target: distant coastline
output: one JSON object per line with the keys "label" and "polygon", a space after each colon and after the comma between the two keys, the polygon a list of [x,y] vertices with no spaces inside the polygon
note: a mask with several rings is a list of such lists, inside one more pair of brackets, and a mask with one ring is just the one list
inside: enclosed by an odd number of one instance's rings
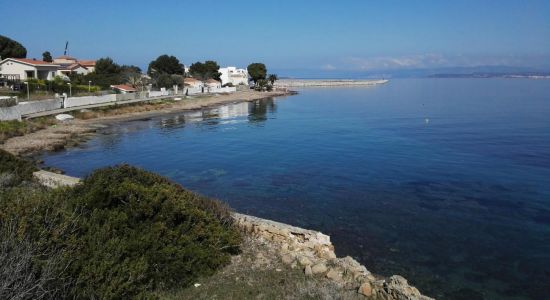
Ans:
{"label": "distant coastline", "polygon": [[322,87],[345,86],[371,86],[375,85],[384,84],[390,81],[385,79],[371,80],[366,80],[344,79],[279,79],[275,84],[276,87]]}

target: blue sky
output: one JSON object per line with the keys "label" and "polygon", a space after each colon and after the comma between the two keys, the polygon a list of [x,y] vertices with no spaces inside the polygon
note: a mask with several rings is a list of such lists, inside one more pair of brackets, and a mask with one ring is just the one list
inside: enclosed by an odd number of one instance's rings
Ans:
{"label": "blue sky", "polygon": [[500,0],[422,1],[360,1],[298,1],[216,1],[206,0],[196,1],[2,1],[0,8],[4,11],[0,33],[21,42],[28,50],[28,56],[39,58],[44,50],[49,50],[55,56],[62,54],[65,42],[69,40],[69,51],[72,56],[91,59],[108,56],[123,64],[133,64],[144,67],[159,54],[173,54],[186,64],[199,60],[214,59],[222,65],[246,66],[249,62],[265,62],[271,70],[278,70],[282,73],[291,72],[371,71],[459,66],[500,65],[550,68],[550,1],[521,0],[511,1]]}

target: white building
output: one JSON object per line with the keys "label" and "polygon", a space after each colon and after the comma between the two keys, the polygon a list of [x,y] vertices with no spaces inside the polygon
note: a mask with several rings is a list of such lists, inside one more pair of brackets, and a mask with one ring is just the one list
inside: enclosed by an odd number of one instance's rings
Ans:
{"label": "white building", "polygon": [[220,68],[219,71],[221,74],[220,78],[222,82],[222,85],[226,85],[226,84],[230,83],[234,86],[241,85],[248,85],[249,80],[248,77],[248,71],[245,69],[238,69],[235,67],[227,67],[225,68]]}
{"label": "white building", "polygon": [[221,88],[222,84],[218,81],[213,79],[207,79],[205,83],[206,87],[213,89],[217,89]]}
{"label": "white building", "polygon": [[184,78],[184,87],[197,88],[201,88],[204,86],[203,82],[194,78],[187,77],[189,78]]}
{"label": "white building", "polygon": [[52,80],[55,78],[59,65],[39,60],[18,58],[6,58],[0,62],[0,76],[6,78],[10,78],[13,80],[20,80],[24,81],[33,78],[45,80]]}
{"label": "white building", "polygon": [[123,94],[134,93],[136,92],[136,89],[133,87],[129,85],[122,84],[120,85],[111,85],[110,87],[114,90],[119,92]]}
{"label": "white building", "polygon": [[90,71],[79,63],[73,63],[75,64],[61,66],[57,71],[57,75],[62,76],[67,76],[70,74],[80,74],[85,75],[89,73],[90,73]]}

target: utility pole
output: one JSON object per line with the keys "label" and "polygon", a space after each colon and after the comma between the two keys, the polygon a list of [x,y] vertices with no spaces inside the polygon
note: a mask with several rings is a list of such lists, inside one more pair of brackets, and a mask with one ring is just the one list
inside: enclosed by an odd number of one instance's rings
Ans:
{"label": "utility pole", "polygon": [[72,97],[72,87],[71,83],[68,83],[70,91],[69,96],[70,97]]}
{"label": "utility pole", "polygon": [[88,82],[89,88],[89,94],[91,91],[91,81]]}
{"label": "utility pole", "polygon": [[27,100],[31,100],[30,99],[29,83],[28,82],[24,82],[25,86],[26,84],[27,90]]}

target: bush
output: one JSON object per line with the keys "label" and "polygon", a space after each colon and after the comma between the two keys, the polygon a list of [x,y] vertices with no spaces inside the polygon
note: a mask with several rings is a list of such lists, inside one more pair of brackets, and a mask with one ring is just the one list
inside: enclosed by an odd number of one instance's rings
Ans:
{"label": "bush", "polygon": [[33,180],[33,172],[36,171],[34,164],[25,160],[18,158],[4,150],[0,149],[0,189],[17,185],[21,184],[22,182],[29,181]]}
{"label": "bush", "polygon": [[[130,166],[125,165],[117,167],[102,169],[94,172],[75,188],[59,189],[36,193],[23,193],[13,190],[0,195],[0,224],[16,219],[18,234],[36,244],[39,253],[59,253],[62,259],[56,264],[59,277],[55,282],[60,288],[70,282],[71,290],[64,296],[72,298],[104,298],[108,299],[149,298],[154,290],[161,290],[190,285],[200,276],[209,275],[230,261],[230,255],[237,252],[240,241],[239,233],[233,226],[227,209],[221,204],[190,192],[160,176]],[[37,257],[37,264],[44,265],[48,261],[46,257]]]}

